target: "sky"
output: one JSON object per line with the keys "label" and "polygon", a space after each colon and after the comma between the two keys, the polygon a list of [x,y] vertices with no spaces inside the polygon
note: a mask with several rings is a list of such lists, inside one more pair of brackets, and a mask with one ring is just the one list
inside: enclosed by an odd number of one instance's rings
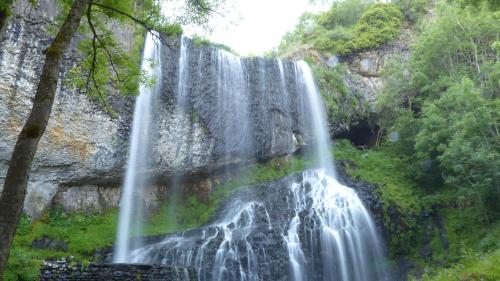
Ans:
{"label": "sky", "polygon": [[186,30],[187,35],[200,34],[213,42],[225,44],[241,55],[258,55],[277,47],[283,36],[288,31],[292,31],[297,23],[300,16],[306,11],[315,12],[322,10],[326,10],[329,6],[327,1],[314,1],[322,4],[311,4],[309,0],[227,0],[228,6],[221,12],[231,17],[217,17],[211,24],[213,30],[210,34],[199,29],[190,29]]}

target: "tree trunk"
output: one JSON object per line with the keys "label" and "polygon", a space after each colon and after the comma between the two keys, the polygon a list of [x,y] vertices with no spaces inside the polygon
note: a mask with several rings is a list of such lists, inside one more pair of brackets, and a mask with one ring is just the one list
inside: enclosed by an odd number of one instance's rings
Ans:
{"label": "tree trunk", "polygon": [[80,24],[81,19],[89,0],[75,0],[62,26],[54,40],[46,51],[46,56],[41,77],[39,82],[30,114],[27,121],[18,137],[11,159],[9,166],[0,200],[0,281],[3,280],[3,275],[9,255],[12,242],[22,210],[25,198],[29,175],[40,138],[41,138],[46,128],[49,119],[55,96],[57,86],[61,60]]}

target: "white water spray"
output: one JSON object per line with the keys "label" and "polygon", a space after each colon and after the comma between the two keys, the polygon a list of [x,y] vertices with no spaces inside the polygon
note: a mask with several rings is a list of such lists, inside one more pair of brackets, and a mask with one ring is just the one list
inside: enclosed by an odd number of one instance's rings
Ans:
{"label": "white water spray", "polygon": [[[251,130],[265,136],[274,123],[259,127],[251,123],[251,114],[268,114],[266,105],[256,108],[251,107],[252,98],[273,102],[269,97],[273,93],[284,110],[275,113],[276,118],[289,118],[282,112],[292,112],[300,126],[304,125],[311,130],[313,151],[318,160],[318,169],[307,171],[281,187],[271,184],[255,193],[249,191],[228,203],[214,220],[202,227],[166,237],[161,241],[131,251],[127,243],[121,261],[182,266],[196,268],[199,281],[222,280],[287,280],[304,281],[308,280],[373,281],[387,280],[380,265],[383,255],[375,226],[368,212],[354,190],[343,185],[336,178],[327,126],[325,109],[315,83],[311,70],[305,62],[284,62],[277,60],[270,63],[262,59],[244,60],[226,52],[214,49],[197,52],[184,37],[181,42],[179,65],[179,80],[177,98],[177,112],[183,111],[196,99],[196,95],[210,93],[199,90],[205,79],[212,79],[215,95],[209,100],[210,106],[216,109],[207,121],[209,129],[213,127],[222,157],[249,157],[243,152],[250,148],[253,137]],[[127,209],[129,231],[133,206]],[[287,120],[285,127],[291,130],[292,122]],[[214,75],[209,78],[203,78],[201,73]],[[141,118],[135,115],[133,137],[135,136],[136,118]],[[296,138],[293,134],[282,134],[288,138]],[[207,63],[202,73],[201,62]],[[275,145],[274,130],[271,144]],[[195,81],[201,85],[187,85]],[[134,141],[132,138],[130,160]],[[136,104],[136,115],[143,114],[138,111]]]}
{"label": "white water spray", "polygon": [[147,184],[147,179],[146,174],[148,170],[151,145],[151,140],[153,117],[153,109],[154,99],[160,87],[158,82],[161,78],[160,44],[155,41],[152,34],[148,33],[145,40],[143,57],[141,65],[141,69],[157,82],[153,85],[140,85],[139,91],[139,95],[136,99],[134,113],[127,166],[120,204],[118,228],[115,250],[113,257],[115,263],[119,263],[128,262],[127,258],[132,246],[130,240],[132,230],[140,228],[139,224],[142,204],[142,195],[143,189]]}
{"label": "white water spray", "polygon": [[[379,237],[373,222],[368,212],[355,192],[351,189],[339,183],[336,177],[330,150],[331,146],[326,123],[326,114],[310,68],[304,61],[297,63],[298,76],[302,78],[302,82],[306,92],[311,114],[311,124],[315,145],[315,155],[318,159],[320,170],[305,172],[303,183],[291,187],[294,195],[294,202],[296,215],[289,225],[289,229],[286,238],[290,260],[291,275],[295,281],[314,280],[314,272],[321,271],[323,280],[358,281],[383,280],[384,276],[380,264],[383,260],[383,254]],[[308,258],[320,255],[321,265],[313,262],[306,262],[303,251],[307,252]],[[298,233],[300,228],[305,229],[306,238],[300,241]],[[305,189],[304,184],[310,187]],[[313,224],[312,228],[306,226]],[[320,252],[315,253],[319,248]]]}

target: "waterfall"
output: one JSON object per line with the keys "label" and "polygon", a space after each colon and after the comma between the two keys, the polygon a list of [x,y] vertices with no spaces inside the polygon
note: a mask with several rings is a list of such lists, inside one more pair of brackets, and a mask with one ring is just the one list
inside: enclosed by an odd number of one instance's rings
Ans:
{"label": "waterfall", "polygon": [[217,49],[212,49],[212,64],[216,69],[215,73],[217,78],[216,87],[215,106],[217,110],[215,111],[216,115],[212,122],[218,122],[222,127],[219,141],[222,147],[222,157],[229,158],[247,158],[252,146],[252,142],[249,113],[250,107],[246,75],[242,60],[238,57],[226,51]]}
{"label": "waterfall", "polygon": [[[311,70],[306,63],[256,58],[240,58],[228,52],[208,47],[194,48],[192,41],[182,37],[179,47],[178,79],[174,92],[176,114],[188,115],[197,114],[215,140],[213,158],[228,164],[270,153],[287,154],[305,135],[318,164],[315,168],[265,185],[239,190],[230,201],[226,202],[208,225],[171,235],[139,247],[127,245],[132,207],[126,204],[126,198],[142,187],[134,178],[129,191],[125,183],[120,220],[120,233],[124,216],[124,238],[117,249],[115,260],[137,263],[173,265],[196,268],[199,281],[221,280],[234,281],[283,280],[305,281],[309,280],[372,281],[389,280],[382,266],[384,256],[378,232],[369,213],[354,190],[340,183],[335,172],[325,110]],[[141,87],[141,94],[137,100],[126,181],[133,164],[134,139],[148,134],[136,132],[136,119],[152,117],[140,117],[139,104],[147,103],[140,100],[153,97],[157,88],[143,92]],[[137,121],[144,129],[149,122]],[[156,53],[151,49],[153,60]]]}
{"label": "waterfall", "polygon": [[[380,262],[384,259],[380,240],[373,222],[370,216],[357,195],[353,190],[339,183],[336,177],[330,150],[331,146],[327,128],[325,110],[311,70],[305,62],[301,61],[297,63],[297,70],[308,98],[311,115],[311,126],[314,137],[314,150],[319,163],[319,170],[305,173],[304,180],[310,184],[310,190],[293,186],[295,216],[290,224],[286,239],[290,261],[290,265],[294,280],[310,280],[310,276],[321,267],[324,280],[358,281],[381,280],[383,276]],[[321,264],[316,265],[304,261],[302,249],[308,250],[308,256],[321,256]],[[300,241],[297,234],[301,214],[303,218],[302,224],[307,228],[307,224],[315,226],[304,231],[306,238]],[[313,201],[309,206],[307,200]]]}
{"label": "waterfall", "polygon": [[303,87],[303,91],[307,96],[311,120],[309,125],[312,130],[314,136],[313,140],[314,144],[315,156],[318,158],[319,166],[324,169],[334,177],[335,172],[333,166],[333,160],[331,156],[331,144],[326,122],[327,118],[326,112],[314,80],[312,72],[309,66],[303,60],[296,63],[296,73],[298,76],[298,85]]}
{"label": "waterfall", "polygon": [[141,66],[141,70],[156,81],[153,86],[147,85],[140,85],[139,91],[139,95],[136,99],[130,141],[126,172],[121,196],[117,237],[113,261],[117,263],[127,262],[130,249],[139,245],[132,245],[130,240],[133,230],[140,232],[140,226],[142,207],[142,199],[143,189],[148,185],[146,174],[148,170],[150,154],[153,117],[153,109],[154,99],[160,88],[159,80],[161,76],[160,44],[155,41],[152,34],[149,32],[146,36]]}

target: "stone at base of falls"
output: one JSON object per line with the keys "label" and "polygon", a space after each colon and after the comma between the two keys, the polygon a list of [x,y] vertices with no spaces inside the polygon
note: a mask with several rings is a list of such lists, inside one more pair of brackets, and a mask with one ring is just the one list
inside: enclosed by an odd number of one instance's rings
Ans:
{"label": "stone at base of falls", "polygon": [[91,264],[87,267],[84,267],[80,264],[73,265],[73,263],[63,260],[61,261],[45,261],[42,266],[40,272],[40,281],[54,281],[58,280],[73,281],[92,281],[96,280],[117,281],[133,281],[137,280],[146,281],[155,281],[159,280],[166,281],[192,281],[197,280],[197,276],[195,270],[186,268],[168,266],[136,264]]}

